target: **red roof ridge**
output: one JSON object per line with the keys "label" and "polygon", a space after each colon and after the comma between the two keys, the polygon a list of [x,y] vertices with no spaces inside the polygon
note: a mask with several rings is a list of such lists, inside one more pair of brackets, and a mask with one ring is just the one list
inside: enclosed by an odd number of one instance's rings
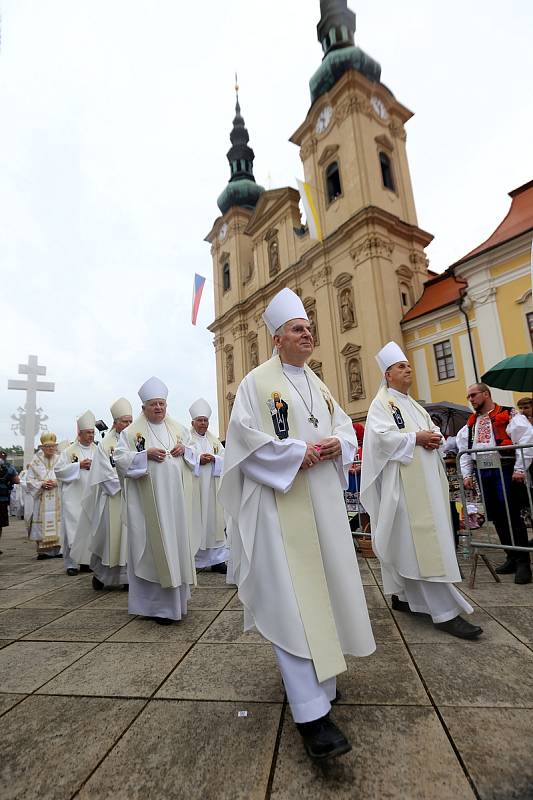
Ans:
{"label": "red roof ridge", "polygon": [[468,285],[466,280],[454,274],[452,268],[448,268],[447,270],[432,278],[425,282],[423,292],[421,296],[411,309],[402,317],[402,322],[406,322],[445,307],[459,301],[462,291]]}

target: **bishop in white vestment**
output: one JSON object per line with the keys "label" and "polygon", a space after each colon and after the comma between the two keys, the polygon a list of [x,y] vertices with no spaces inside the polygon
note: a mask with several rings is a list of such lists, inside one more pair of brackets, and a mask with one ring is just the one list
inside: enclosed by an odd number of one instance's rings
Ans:
{"label": "bishop in white vestment", "polygon": [[192,525],[198,532],[200,547],[195,558],[196,568],[210,568],[214,572],[227,573],[226,561],[229,557],[229,550],[226,544],[224,517],[222,508],[216,499],[224,461],[224,448],[219,439],[208,430],[212,410],[206,399],[200,398],[189,407],[191,418],[191,439],[197,458],[193,481]]}
{"label": "bishop in white vestment", "polygon": [[278,353],[248,374],[238,388],[227,434],[224,470],[218,498],[226,510],[234,574],[244,608],[244,629],[255,629],[273,644],[292,713],[309,756],[323,759],[347,752],[352,746],[329,718],[331,703],[336,697],[336,676],[347,669],[344,655],[367,656],[376,649],[342,493],[348,484],[348,474],[357,445],[351,419],[343,412],[322,382],[305,364],[314,348],[308,317],[298,295],[286,288],[273,298],[263,317],[272,335]]}
{"label": "bishop in white vestment", "polygon": [[34,501],[30,527],[30,539],[37,543],[37,560],[60,556],[61,546],[61,501],[60,488],[55,473],[55,467],[59,459],[56,442],[56,435],[51,432],[45,432],[40,437],[41,445],[29,466],[25,478],[26,491],[30,493]]}
{"label": "bishop in white vestment", "polygon": [[429,615],[435,626],[452,635],[467,639],[477,638],[482,632],[481,628],[466,621],[460,616],[461,612],[472,613],[473,609],[454,585],[461,581],[455,550],[450,514],[448,485],[444,468],[438,450],[442,442],[442,435],[425,410],[408,395],[412,380],[412,370],[403,352],[394,342],[389,342],[376,357],[385,381],[370,406],[366,422],[362,461],[361,490],[362,501],[370,516],[373,549],[380,561],[385,593],[392,595],[392,608],[399,611]]}
{"label": "bishop in white vestment", "polygon": [[122,513],[122,490],[115,466],[114,457],[120,434],[124,430],[132,423],[132,406],[126,398],[120,398],[112,404],[110,409],[114,424],[96,449],[89,475],[89,484],[82,500],[82,508],[71,556],[75,558],[84,551],[86,541],[90,554],[90,567],[93,573],[92,583],[95,590],[100,590],[106,587],[127,586],[127,536],[126,515]]}
{"label": "bishop in white vestment", "polygon": [[185,616],[191,587],[196,581],[194,557],[198,549],[198,543],[191,525],[192,474],[196,461],[188,430],[166,414],[168,389],[161,380],[152,376],[139,390],[143,413],[120,435],[114,457],[118,474],[124,482],[125,500],[127,513],[129,598],[128,609],[130,613],[154,618],[159,624],[168,624]]}
{"label": "bishop in white vestment", "polygon": [[80,565],[83,571],[89,571],[90,555],[87,536],[83,543],[78,544],[76,560],[71,556],[71,552],[81,512],[81,502],[89,483],[89,472],[96,449],[94,442],[95,417],[92,411],[88,410],[77,419],[78,434],[76,441],[62,451],[55,468],[55,474],[61,485],[62,515],[62,546],[64,561],[64,565],[68,575],[77,575]]}

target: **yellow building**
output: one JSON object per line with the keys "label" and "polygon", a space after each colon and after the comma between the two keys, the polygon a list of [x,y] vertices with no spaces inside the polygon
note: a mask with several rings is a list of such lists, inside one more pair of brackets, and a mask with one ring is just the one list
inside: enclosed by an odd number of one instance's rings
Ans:
{"label": "yellow building", "polygon": [[300,218],[298,193],[291,186],[267,191],[256,184],[253,173],[254,158],[238,99],[228,155],[231,179],[217,201],[222,215],[216,219],[206,239],[211,245],[215,293],[215,319],[210,328],[215,335],[220,435],[225,435],[237,385],[250,369],[271,355],[271,340],[260,316],[273,295],[286,285],[300,294],[315,332],[316,347],[310,365],[324,380],[353,419],[363,419],[380,382],[373,355],[389,339],[401,340],[401,319],[419,298],[429,274],[424,249],[433,237],[418,227],[406,149],[406,125],[412,114],[380,80],[381,69],[378,63],[354,45],[355,17],[344,0],[322,0],[317,32],[325,56],[310,81],[311,103],[307,116],[290,139],[299,148],[305,179],[312,188],[324,237],[322,243],[311,239]]}
{"label": "yellow building", "polygon": [[[427,402],[448,401],[465,404],[465,388],[504,357],[531,351],[533,336],[533,308],[531,286],[531,252],[533,229],[533,181],[510,192],[511,204],[508,214],[488,239],[451,266],[442,274],[431,278],[426,282],[422,296],[404,317],[401,325],[407,354],[414,367],[416,378],[413,395]],[[513,404],[520,395],[494,389],[493,395],[499,403]]]}

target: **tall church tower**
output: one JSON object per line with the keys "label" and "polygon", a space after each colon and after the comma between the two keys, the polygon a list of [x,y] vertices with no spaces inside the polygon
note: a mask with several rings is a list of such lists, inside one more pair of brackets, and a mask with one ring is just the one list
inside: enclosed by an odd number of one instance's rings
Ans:
{"label": "tall church tower", "polygon": [[255,183],[252,170],[253,155],[238,103],[228,156],[232,178],[217,202],[222,213],[206,239],[211,243],[215,289],[215,320],[210,328],[215,334],[220,431],[225,434],[237,385],[248,370],[271,355],[271,341],[260,316],[272,296],[286,285],[294,289],[302,298],[315,333],[316,348],[309,365],[321,376],[353,419],[363,418],[380,381],[373,354],[391,338],[401,342],[400,320],[419,297],[428,271],[424,249],[433,237],[418,227],[406,149],[405,123],[413,116],[381,81],[381,66],[354,44],[355,15],[347,6],[347,0],[321,0],[317,32],[324,60],[310,80],[311,105],[304,121],[289,140],[299,147],[306,181],[310,184],[321,223],[323,242],[312,240],[300,217],[298,193],[290,187],[265,191]]}

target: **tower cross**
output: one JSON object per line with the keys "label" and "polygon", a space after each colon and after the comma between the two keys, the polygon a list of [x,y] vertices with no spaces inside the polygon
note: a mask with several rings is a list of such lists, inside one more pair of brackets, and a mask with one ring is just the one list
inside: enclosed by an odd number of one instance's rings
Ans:
{"label": "tower cross", "polygon": [[29,355],[27,364],[18,364],[18,374],[27,375],[27,380],[8,380],[8,389],[26,391],[25,416],[24,455],[24,466],[33,459],[35,438],[37,433],[36,426],[37,391],[44,391],[51,392],[55,391],[55,383],[47,381],[39,381],[38,377],[46,374],[46,367],[38,364],[38,357],[34,355]]}

